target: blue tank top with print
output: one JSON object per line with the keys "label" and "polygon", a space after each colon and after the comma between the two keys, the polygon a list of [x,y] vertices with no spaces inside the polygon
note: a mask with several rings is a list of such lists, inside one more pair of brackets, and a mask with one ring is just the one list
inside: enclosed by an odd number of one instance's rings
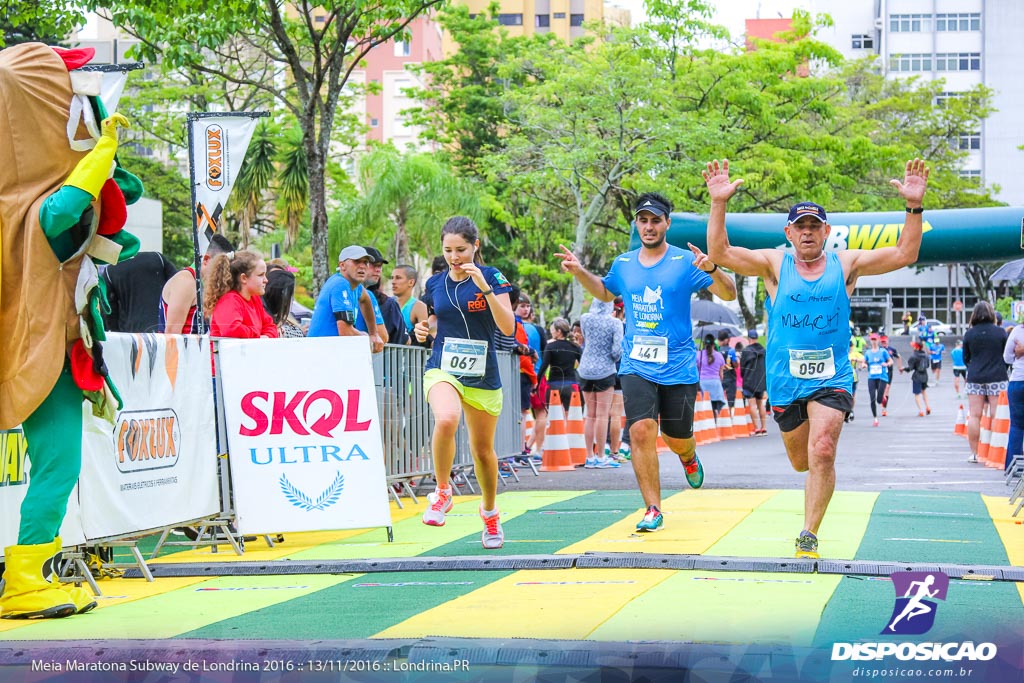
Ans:
{"label": "blue tank top with print", "polygon": [[768,305],[767,369],[768,395],[773,406],[786,406],[823,388],[837,388],[852,392],[853,372],[848,356],[850,339],[850,302],[839,257],[835,252],[827,252],[825,272],[815,281],[806,280],[797,272],[794,257],[789,253],[783,257],[776,297]]}

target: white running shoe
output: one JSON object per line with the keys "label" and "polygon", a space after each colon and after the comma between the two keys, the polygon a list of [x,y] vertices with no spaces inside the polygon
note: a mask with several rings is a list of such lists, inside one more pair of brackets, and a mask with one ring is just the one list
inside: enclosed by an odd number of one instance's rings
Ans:
{"label": "white running shoe", "polygon": [[488,549],[499,549],[503,547],[504,539],[504,535],[500,520],[500,513],[498,512],[489,517],[484,515],[482,506],[480,509],[480,516],[484,523],[484,527],[481,538],[483,548]]}
{"label": "white running shoe", "polygon": [[428,506],[423,515],[422,522],[427,525],[434,526],[444,526],[445,523],[446,513],[450,512],[453,506],[452,495],[452,491],[450,488],[446,490],[437,489],[428,495]]}

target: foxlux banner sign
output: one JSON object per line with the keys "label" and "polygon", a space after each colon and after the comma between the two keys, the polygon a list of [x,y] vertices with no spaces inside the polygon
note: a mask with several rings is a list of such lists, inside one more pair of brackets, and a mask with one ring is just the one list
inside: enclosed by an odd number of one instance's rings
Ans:
{"label": "foxlux banner sign", "polygon": [[391,525],[383,450],[369,344],[365,337],[264,340],[219,340],[220,373],[238,531],[255,533],[365,528]]}
{"label": "foxlux banner sign", "polygon": [[104,359],[125,404],[113,424],[92,415],[87,403],[84,424],[81,484],[83,499],[83,520],[88,538],[101,538],[164,526],[211,515],[220,509],[209,338],[190,335],[135,334],[110,334],[104,345]]}
{"label": "foxlux banner sign", "polygon": [[[125,404],[112,424],[93,415],[89,402],[83,402],[82,465],[79,481],[71,497],[60,534],[66,546],[170,525],[211,515],[220,510],[210,362],[209,338],[189,335],[131,334],[110,333],[104,345],[104,360]],[[21,504],[31,479],[31,453],[21,429],[0,433],[0,548],[17,543]]]}
{"label": "foxlux banner sign", "polygon": [[190,115],[190,158],[193,174],[195,239],[199,258],[205,253],[213,234],[219,232],[223,212],[239,172],[257,122],[257,117],[265,114],[247,114],[241,113],[236,116],[197,113]]}

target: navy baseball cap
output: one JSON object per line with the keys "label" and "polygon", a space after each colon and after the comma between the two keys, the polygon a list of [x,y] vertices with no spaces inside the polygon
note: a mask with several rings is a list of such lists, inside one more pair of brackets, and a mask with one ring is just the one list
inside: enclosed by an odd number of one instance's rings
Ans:
{"label": "navy baseball cap", "polygon": [[370,257],[373,264],[387,264],[390,262],[385,259],[379,250],[374,247],[370,246],[365,246],[364,249]]}
{"label": "navy baseball cap", "polygon": [[634,212],[634,217],[641,212],[646,211],[658,216],[669,214],[669,207],[655,198],[646,198],[641,204],[635,207]]}
{"label": "navy baseball cap", "polygon": [[789,212],[787,225],[794,223],[804,216],[812,216],[819,219],[822,223],[827,222],[827,216],[824,208],[817,204],[810,202],[802,202],[792,206]]}

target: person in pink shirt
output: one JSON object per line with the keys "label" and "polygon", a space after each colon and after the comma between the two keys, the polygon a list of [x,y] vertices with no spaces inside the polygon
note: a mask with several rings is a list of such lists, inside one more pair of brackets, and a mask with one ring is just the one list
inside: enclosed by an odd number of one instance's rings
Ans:
{"label": "person in pink shirt", "polygon": [[726,398],[722,382],[722,377],[725,366],[725,360],[722,353],[715,349],[715,337],[709,333],[704,339],[703,349],[697,353],[697,363],[701,390],[709,395],[716,421],[721,410],[726,404]]}
{"label": "person in pink shirt", "polygon": [[231,253],[217,255],[211,262],[209,280],[203,296],[204,313],[211,317],[211,336],[216,337],[241,338],[251,339],[260,338],[279,338],[279,332],[271,316],[265,311],[262,301],[267,282],[267,263],[257,254],[250,251],[238,251]]}

